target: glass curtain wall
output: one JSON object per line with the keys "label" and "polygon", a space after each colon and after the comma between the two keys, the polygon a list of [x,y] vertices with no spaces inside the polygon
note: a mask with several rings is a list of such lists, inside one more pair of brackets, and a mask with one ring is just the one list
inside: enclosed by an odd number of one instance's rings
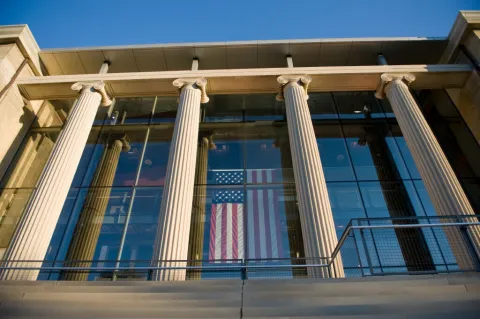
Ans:
{"label": "glass curtain wall", "polygon": [[[240,95],[210,95],[210,103],[202,105],[189,250],[190,265],[206,265],[229,264],[244,260],[250,263],[276,264],[297,262],[305,257],[295,189],[284,104],[275,100],[274,94],[244,94]],[[177,103],[177,97],[118,98],[110,109],[100,107],[45,259],[45,266],[61,266],[66,259],[73,266],[115,267],[120,266],[149,266],[152,256]],[[376,100],[371,92],[335,92],[331,93],[310,93],[309,105],[328,189],[338,238],[352,218],[397,218],[392,223],[410,223],[408,216],[437,216],[388,102]],[[0,254],[7,248],[22,212],[74,101],[58,100],[45,103],[0,184]],[[438,269],[456,269],[456,262],[443,232],[425,229],[420,231],[390,231],[387,241],[370,233],[366,250],[370,251],[372,268],[367,269],[365,260],[352,249],[342,249],[342,256],[347,276],[389,271],[418,271]],[[478,167],[480,148],[443,90],[416,92],[420,106],[460,180],[475,209],[480,208],[480,174]],[[79,272],[45,272],[41,273],[40,279],[87,280],[118,280],[147,279],[146,273],[133,271]],[[188,279],[217,278],[231,274],[190,273]],[[283,277],[302,276],[304,272],[284,271],[276,275]],[[266,274],[250,274],[261,278]]]}

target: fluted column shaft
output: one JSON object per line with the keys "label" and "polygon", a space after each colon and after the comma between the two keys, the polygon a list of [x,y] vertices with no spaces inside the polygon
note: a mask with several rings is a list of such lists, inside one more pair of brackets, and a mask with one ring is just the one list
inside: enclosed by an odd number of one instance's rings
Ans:
{"label": "fluted column shaft", "polygon": [[[376,93],[377,98],[383,98],[386,94],[416,165],[425,184],[428,193],[438,215],[442,216],[459,215],[475,215],[474,211],[467,198],[454,172],[410,91],[407,85],[414,81],[415,77],[410,74],[398,75],[382,74],[381,83]],[[458,229],[446,228],[445,231],[458,264],[461,269],[471,269],[476,267],[476,259],[465,243]],[[478,252],[478,245],[480,237],[479,227],[469,227],[469,234]]]}
{"label": "fluted column shaft", "polygon": [[[282,86],[278,99],[284,98],[286,106],[286,111],[290,145],[292,157],[294,173],[305,252],[305,256],[309,262],[319,262],[318,257],[330,257],[337,244],[337,238],[327,189],[313,126],[307,102],[308,97],[307,92],[308,83],[312,80],[307,76],[282,76],[277,79]],[[343,265],[339,254],[331,266],[331,271],[325,268],[308,269],[309,276],[318,277],[344,277]],[[321,263],[328,260],[320,260]]]}
{"label": "fluted column shaft", "polygon": [[[200,266],[202,262],[192,262],[195,260],[201,260],[203,253],[204,234],[206,206],[206,195],[208,163],[208,152],[211,145],[213,145],[207,137],[202,137],[199,142],[198,148],[196,168],[194,195],[192,209],[192,216],[190,236],[190,242],[188,258],[190,261],[189,265],[194,266]],[[200,272],[194,269],[189,275],[189,279],[200,279]]]}
{"label": "fluted column shaft", "polygon": [[[64,127],[59,136],[39,179],[12,238],[10,246],[5,255],[5,260],[43,260],[45,256],[63,206],[92,126],[99,104],[110,105],[111,102],[105,92],[104,85],[101,81],[96,83],[77,83],[72,86],[73,90],[82,91],[72,109]],[[0,275],[1,279],[36,280],[39,272],[38,270],[3,270]],[[39,267],[42,263],[24,263],[6,262],[10,266],[22,266]]]}
{"label": "fluted column shaft", "polygon": [[[200,115],[200,103],[207,103],[208,99],[205,93],[206,79],[179,79],[174,81],[174,85],[181,88],[180,101],[178,107],[174,130],[170,149],[164,188],[156,238],[153,259],[163,261],[155,264],[160,266],[185,267],[187,262],[167,262],[171,260],[187,260],[194,186],[196,157]],[[168,271],[154,271],[152,280],[185,280],[185,270]]]}
{"label": "fluted column shaft", "polygon": [[[74,263],[68,264],[74,267],[90,267],[93,259],[103,223],[103,219],[110,199],[111,187],[113,183],[119,160],[122,150],[128,151],[130,148],[125,136],[111,136],[103,153],[101,161],[97,168],[85,200],[82,211],[79,218],[65,259],[68,261],[87,261],[80,263]],[[62,280],[86,281],[88,279],[89,271],[76,272],[72,271],[62,273]]]}

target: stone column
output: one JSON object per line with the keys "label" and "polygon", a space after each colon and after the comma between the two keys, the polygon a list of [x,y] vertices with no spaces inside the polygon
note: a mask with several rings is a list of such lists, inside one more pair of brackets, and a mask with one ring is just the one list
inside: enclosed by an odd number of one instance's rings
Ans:
{"label": "stone column", "polygon": [[[457,215],[471,215],[475,214],[454,172],[416,102],[409,90],[408,85],[414,81],[415,77],[410,74],[382,74],[380,84],[375,95],[381,99],[387,96],[416,165],[425,184],[428,193],[438,215],[442,216]],[[478,266],[476,258],[466,244],[458,228],[444,228],[460,269],[474,269]],[[478,227],[469,227],[468,232],[478,254],[480,232]]]}
{"label": "stone column", "polygon": [[[197,152],[197,144],[199,131],[200,109],[200,103],[207,103],[206,86],[207,80],[203,78],[198,79],[178,79],[174,81],[173,85],[180,88],[180,98],[169,155],[158,225],[153,257],[153,265],[171,267],[185,267],[187,262],[180,262],[187,260],[193,196],[194,190],[195,168]],[[165,271],[153,271],[152,280],[185,280],[185,270]],[[172,263],[171,260],[178,260]]]}
{"label": "stone column", "polygon": [[[94,256],[103,221],[110,197],[111,189],[120,157],[122,150],[127,151],[131,148],[124,133],[109,136],[100,162],[98,165],[85,200],[82,211],[76,225],[65,261],[86,261],[84,262],[76,262],[65,264],[74,267],[91,267]],[[89,271],[67,271],[62,273],[62,280],[85,281],[88,279]]]}
{"label": "stone column", "polygon": [[[314,130],[307,102],[308,97],[307,92],[308,85],[311,81],[311,77],[304,75],[279,76],[278,80],[281,86],[277,99],[285,101],[289,138],[292,155],[294,173],[305,252],[305,256],[308,262],[322,263],[317,257],[330,257],[337,244],[337,240],[331,208]],[[325,268],[308,268],[308,275],[314,277],[344,277],[343,266],[341,256],[339,254],[329,270]]]}
{"label": "stone column", "polygon": [[[5,261],[12,260],[43,260],[45,256],[63,206],[92,126],[99,105],[107,106],[112,103],[105,91],[104,82],[80,82],[73,85],[72,89],[81,92],[58,138],[27,205],[11,241],[10,246],[5,255]],[[0,279],[36,280],[39,270],[5,270],[0,273]],[[9,266],[39,267],[42,263],[3,262]]]}
{"label": "stone column", "polygon": [[[206,210],[206,197],[208,162],[208,151],[215,147],[211,137],[204,136],[200,138],[198,146],[197,160],[195,178],[195,185],[192,209],[192,216],[190,236],[190,243],[188,257],[189,262],[188,265],[193,266],[201,266],[201,262],[194,262],[194,260],[201,260],[203,253],[204,233]],[[196,270],[193,270],[188,273],[188,279],[200,279],[200,271]]]}

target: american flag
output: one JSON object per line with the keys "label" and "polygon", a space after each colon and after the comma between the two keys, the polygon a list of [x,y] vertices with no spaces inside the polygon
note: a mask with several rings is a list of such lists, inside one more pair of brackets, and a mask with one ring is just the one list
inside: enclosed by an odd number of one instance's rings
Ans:
{"label": "american flag", "polygon": [[[210,228],[209,260],[244,259],[284,258],[280,232],[281,230],[278,203],[278,191],[271,189],[259,188],[257,189],[248,189],[246,193],[238,188],[224,189],[214,192],[211,209]],[[215,184],[243,184],[244,176],[244,171],[216,171],[214,175]],[[275,171],[270,169],[246,170],[247,183],[271,183],[274,178]]]}

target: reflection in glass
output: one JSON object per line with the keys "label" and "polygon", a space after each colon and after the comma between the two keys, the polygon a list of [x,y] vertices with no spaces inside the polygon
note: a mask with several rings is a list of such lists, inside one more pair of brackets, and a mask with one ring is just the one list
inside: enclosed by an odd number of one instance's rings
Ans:
{"label": "reflection in glass", "polygon": [[[69,225],[76,225],[73,234],[68,234],[63,241],[61,250],[57,259],[62,260],[62,252],[66,254],[65,260],[70,261],[69,265],[77,265],[97,267],[111,267],[115,266],[114,260],[118,257],[119,249],[129,205],[131,198],[131,189],[127,188],[116,188],[102,187],[97,189],[82,190],[79,195],[79,202]],[[66,271],[61,274],[61,278],[72,280],[92,280],[98,277],[107,277],[111,278],[112,273],[94,273],[78,271]],[[72,259],[80,256],[85,257],[92,257],[84,260],[90,260],[90,262],[77,263],[78,259]],[[84,255],[83,251],[88,252],[89,256]]]}
{"label": "reflection in glass", "polygon": [[71,99],[67,99],[63,100],[45,100],[39,110],[35,119],[32,124],[32,127],[61,127],[65,122],[71,109],[75,102],[75,100]]}
{"label": "reflection in glass", "polygon": [[333,94],[339,115],[341,119],[360,119],[370,117],[374,118],[385,117],[385,116],[379,105],[374,97],[373,92],[334,92]]}
{"label": "reflection in glass", "polygon": [[36,132],[34,131],[27,134],[22,144],[17,152],[1,182],[1,188],[30,188],[34,187],[46,163],[53,148],[56,139],[59,133],[58,131],[48,132]]}
{"label": "reflection in glass", "polygon": [[209,95],[210,101],[206,104],[203,105],[204,109],[204,122],[242,122],[243,120],[244,108],[245,100],[243,95],[234,95]]}
{"label": "reflection in glass", "polygon": [[[66,259],[74,261],[83,260],[92,260],[95,252],[95,248],[101,231],[102,224],[97,221],[103,219],[109,201],[111,189],[103,186],[112,185],[118,165],[120,155],[122,151],[127,152],[130,150],[130,145],[125,134],[111,134],[108,138],[102,157],[97,167],[81,212],[77,223],[77,227],[69,248]],[[87,278],[87,273],[68,272],[63,275],[63,279],[82,281]],[[88,267],[91,263],[85,263]],[[84,227],[84,225],[89,225],[89,227]]]}
{"label": "reflection in glass", "polygon": [[275,94],[249,94],[243,96],[243,103],[245,111],[245,116],[244,121],[266,121],[285,120],[284,107],[284,103],[276,100]]}
{"label": "reflection in glass", "polygon": [[286,124],[271,124],[259,126],[248,126],[244,128],[245,148],[246,182],[249,184],[274,183],[280,183],[284,181],[283,173],[287,170],[292,171],[291,163],[287,163],[290,167],[283,166],[284,162],[282,152],[290,153]]}
{"label": "reflection in glass", "polygon": [[215,183],[216,173],[221,172],[226,174],[241,173],[240,175],[236,174],[234,179],[225,180],[225,183],[232,184],[243,184],[244,156],[243,133],[243,126],[233,126],[221,124],[212,124],[206,123],[200,125],[200,136],[211,135],[215,146],[213,149],[209,149],[208,160],[208,167],[207,184]]}
{"label": "reflection in glass", "polygon": [[[393,217],[392,224],[397,225],[418,223],[417,221],[407,218],[416,216],[414,209],[407,192],[400,182],[361,182],[359,184],[368,217]],[[396,266],[405,265],[407,270],[412,271],[417,271],[434,270],[433,262],[424,235],[420,229],[412,228],[389,230],[395,233],[395,236],[388,236],[393,240],[389,243],[382,243],[381,247],[387,250],[379,252],[380,257],[387,256],[385,260],[379,260],[383,265]],[[388,258],[388,250],[400,249],[404,260],[394,260]],[[396,241],[392,239],[396,237]]]}
{"label": "reflection in glass", "polygon": [[32,189],[0,189],[0,259],[1,259],[7,248],[19,221],[26,206],[31,193],[32,193]]}
{"label": "reflection in glass", "polygon": [[152,123],[174,123],[176,118],[176,114],[178,105],[177,97],[158,97],[155,104],[154,115],[153,113]]}
{"label": "reflection in glass", "polygon": [[173,132],[173,128],[169,126],[160,126],[158,127],[151,128],[149,133],[144,156],[142,161],[139,179],[136,185],[143,186],[160,186],[164,185],[168,161],[168,157],[171,144],[171,140]]}
{"label": "reflection in glass", "polygon": [[337,119],[338,117],[337,113],[333,99],[332,95],[329,91],[328,93],[309,93],[309,98],[307,102],[310,110],[311,117],[313,120],[318,119]]}
{"label": "reflection in glass", "polygon": [[[334,221],[337,238],[340,239],[351,219],[358,218],[365,218],[366,216],[358,187],[356,182],[329,182],[327,185],[328,192]],[[347,242],[347,244],[343,245],[341,251],[341,258],[347,275],[349,270],[354,271],[361,264],[365,265],[368,263],[364,260],[360,262],[358,259],[357,248]]]}
{"label": "reflection in glass", "polygon": [[345,141],[342,135],[340,127],[338,124],[325,124],[315,123],[314,128],[323,169],[326,181],[353,181],[355,178],[348,153],[345,145]]}
{"label": "reflection in glass", "polygon": [[[121,248],[120,258],[122,261],[119,266],[141,267],[150,265],[149,261],[153,255],[153,248],[155,244],[156,233],[161,202],[161,197],[163,189],[158,187],[148,187],[144,188],[136,188],[131,211],[127,219],[127,226],[125,230],[125,239]],[[126,280],[136,277],[135,273],[126,271],[121,271],[116,273],[116,280]]]}
{"label": "reflection in glass", "polygon": [[[104,127],[87,170],[85,176],[83,183],[84,186],[89,186],[93,181],[97,168],[102,161],[102,158],[111,140],[123,136],[130,146],[128,150],[120,153],[113,181],[101,180],[101,186],[132,186],[135,184],[136,176],[145,142],[146,128],[124,127]],[[104,184],[108,182],[112,184]]]}
{"label": "reflection in glass", "polygon": [[114,106],[110,116],[110,121],[106,122],[106,124],[114,125],[119,124],[142,123],[148,123],[152,115],[153,108],[155,99],[154,97],[140,97],[138,98],[116,98]]}
{"label": "reflection in glass", "polygon": [[[207,133],[199,136],[195,177],[195,183],[192,211],[192,215],[189,240],[188,260],[203,260],[204,233],[206,213],[205,209],[206,202],[208,161],[209,149],[215,149],[216,145],[214,143],[212,134]],[[200,279],[200,272],[194,270],[192,271],[187,271],[187,278],[192,279]],[[189,262],[188,266],[200,266],[201,263]]]}
{"label": "reflection in glass", "polygon": [[383,122],[372,125],[344,125],[344,132],[347,138],[347,142],[358,180],[397,180],[401,178],[409,178],[404,162],[401,158],[400,153],[392,137],[389,137],[390,133]]}

